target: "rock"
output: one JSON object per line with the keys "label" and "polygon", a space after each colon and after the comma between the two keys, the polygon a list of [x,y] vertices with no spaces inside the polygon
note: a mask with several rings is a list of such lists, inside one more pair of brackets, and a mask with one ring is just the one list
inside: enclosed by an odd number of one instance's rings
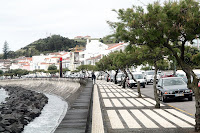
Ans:
{"label": "rock", "polygon": [[23,131],[24,125],[26,125],[41,114],[41,110],[42,110],[46,103],[48,103],[48,99],[44,94],[35,92],[34,91],[26,90],[20,87],[11,87],[8,86],[4,87],[9,94],[9,97],[6,98],[6,102],[0,105],[0,113],[1,111],[0,118],[0,132],[9,133],[19,133]]}

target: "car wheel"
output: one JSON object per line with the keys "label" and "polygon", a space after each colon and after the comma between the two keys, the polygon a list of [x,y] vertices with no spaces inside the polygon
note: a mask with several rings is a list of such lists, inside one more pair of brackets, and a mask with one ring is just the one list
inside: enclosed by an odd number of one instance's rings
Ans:
{"label": "car wheel", "polygon": [[189,98],[188,96],[188,101],[193,101],[193,97],[191,95]]}
{"label": "car wheel", "polygon": [[145,82],[143,85],[143,88],[145,88]]}
{"label": "car wheel", "polygon": [[161,98],[162,102],[166,102],[166,99],[163,94]]}

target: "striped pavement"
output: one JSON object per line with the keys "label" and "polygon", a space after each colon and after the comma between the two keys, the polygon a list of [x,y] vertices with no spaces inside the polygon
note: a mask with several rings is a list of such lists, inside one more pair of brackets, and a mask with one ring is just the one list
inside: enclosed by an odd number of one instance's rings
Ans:
{"label": "striped pavement", "polygon": [[[161,103],[161,108],[156,110],[154,106],[156,103],[154,99],[142,95],[142,98],[138,98],[137,92],[133,89],[123,89],[119,86],[111,82],[107,82],[102,80],[97,80],[96,84],[98,89],[98,95],[95,96],[99,96],[99,102],[102,113],[104,132],[118,132],[116,133],[125,132],[146,132],[144,133],[155,132],[160,133],[165,132],[176,133],[189,132],[194,131],[195,119],[190,116],[171,107],[166,104]],[[102,124],[101,126],[100,125],[102,131]],[[95,119],[95,116],[92,118]],[[93,108],[95,108],[94,106],[93,104]],[[95,121],[93,124],[95,125]]]}

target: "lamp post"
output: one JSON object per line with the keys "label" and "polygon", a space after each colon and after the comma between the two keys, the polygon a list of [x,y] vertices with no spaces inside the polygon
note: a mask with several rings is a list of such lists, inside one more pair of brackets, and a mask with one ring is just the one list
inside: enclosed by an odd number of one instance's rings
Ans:
{"label": "lamp post", "polygon": [[62,57],[60,57],[59,60],[60,70],[59,68],[60,72],[60,78],[62,78]]}

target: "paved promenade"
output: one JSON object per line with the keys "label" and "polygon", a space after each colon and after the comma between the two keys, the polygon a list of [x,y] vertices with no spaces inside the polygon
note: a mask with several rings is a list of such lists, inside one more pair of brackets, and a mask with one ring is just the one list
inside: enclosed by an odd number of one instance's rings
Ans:
{"label": "paved promenade", "polygon": [[154,107],[155,103],[154,99],[142,95],[142,98],[137,98],[138,95],[135,89],[122,89],[121,86],[115,85],[114,83],[108,82],[102,80],[98,80],[94,86],[93,105],[92,128],[92,133],[113,133],[132,132],[137,133],[135,132],[156,133],[186,133],[194,131],[195,119],[185,113],[175,109],[167,105],[168,104],[161,103],[161,109],[155,109]]}

